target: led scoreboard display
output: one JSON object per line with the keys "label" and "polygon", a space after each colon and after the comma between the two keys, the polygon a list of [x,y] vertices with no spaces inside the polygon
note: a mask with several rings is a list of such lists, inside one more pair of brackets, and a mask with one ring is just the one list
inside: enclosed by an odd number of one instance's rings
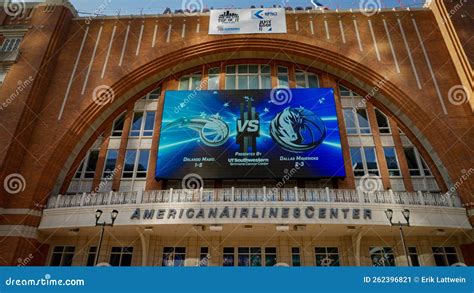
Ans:
{"label": "led scoreboard display", "polygon": [[296,89],[281,88],[269,90],[167,91],[165,97],[157,161],[156,179],[181,179],[188,174],[195,173],[206,179],[278,178],[293,169],[292,178],[344,177],[345,173],[333,89],[326,88]]}

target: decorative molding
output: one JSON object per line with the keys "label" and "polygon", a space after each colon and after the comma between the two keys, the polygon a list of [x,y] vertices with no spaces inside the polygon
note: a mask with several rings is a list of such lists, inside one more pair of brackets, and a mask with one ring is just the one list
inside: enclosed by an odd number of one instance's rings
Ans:
{"label": "decorative molding", "polygon": [[32,216],[41,217],[42,215],[42,211],[38,210],[30,209],[12,208],[10,209],[0,208],[0,215],[28,215]]}
{"label": "decorative molding", "polygon": [[38,230],[36,227],[21,225],[0,225],[0,237],[18,237],[29,238],[38,239]]}

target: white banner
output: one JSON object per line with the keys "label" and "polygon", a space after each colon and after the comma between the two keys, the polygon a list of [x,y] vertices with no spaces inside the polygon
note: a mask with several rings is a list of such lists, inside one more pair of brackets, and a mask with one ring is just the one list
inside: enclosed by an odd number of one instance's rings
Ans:
{"label": "white banner", "polygon": [[282,8],[263,8],[261,9],[235,9],[211,10],[210,17],[209,34],[214,35],[237,34],[247,34],[270,33],[287,33],[285,10]]}

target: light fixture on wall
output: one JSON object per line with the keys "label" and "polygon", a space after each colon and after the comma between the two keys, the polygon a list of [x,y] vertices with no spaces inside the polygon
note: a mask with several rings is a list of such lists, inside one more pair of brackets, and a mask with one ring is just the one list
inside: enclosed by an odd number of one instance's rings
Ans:
{"label": "light fixture on wall", "polygon": [[210,231],[218,232],[223,230],[223,229],[222,225],[211,225],[210,227]]}
{"label": "light fixture on wall", "polygon": [[289,225],[277,225],[276,228],[277,231],[282,232],[289,231]]}
{"label": "light fixture on wall", "polygon": [[78,234],[80,230],[81,229],[78,228],[74,229],[70,229],[68,232],[68,233],[70,236],[74,236],[78,235]]}

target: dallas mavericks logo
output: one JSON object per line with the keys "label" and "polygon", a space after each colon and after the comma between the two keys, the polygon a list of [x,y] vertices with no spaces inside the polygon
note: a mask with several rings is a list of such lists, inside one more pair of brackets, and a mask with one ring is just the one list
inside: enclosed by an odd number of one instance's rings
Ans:
{"label": "dallas mavericks logo", "polygon": [[282,148],[291,152],[302,152],[311,150],[319,146],[324,140],[326,136],[326,127],[323,121],[314,113],[301,107],[299,108],[291,108],[289,107],[277,114],[270,124],[270,134],[274,141]]}

